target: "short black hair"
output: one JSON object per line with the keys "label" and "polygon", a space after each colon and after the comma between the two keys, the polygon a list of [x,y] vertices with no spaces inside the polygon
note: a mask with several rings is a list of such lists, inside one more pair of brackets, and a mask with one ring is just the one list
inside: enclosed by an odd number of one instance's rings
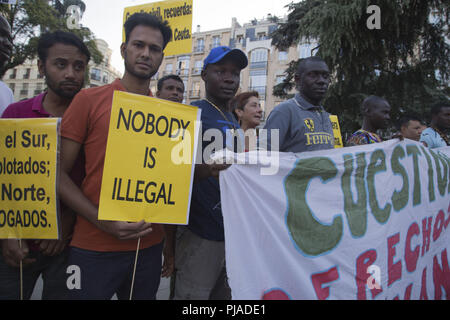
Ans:
{"label": "short black hair", "polygon": [[384,98],[378,96],[372,95],[363,100],[360,109],[362,115],[364,115],[366,110],[366,108],[370,109],[378,103],[381,102],[386,102],[388,101]]}
{"label": "short black hair", "polygon": [[172,30],[167,21],[163,21],[161,18],[151,14],[143,12],[138,12],[130,16],[126,21],[124,25],[125,33],[125,42],[128,43],[130,35],[134,28],[140,25],[151,27],[157,29],[159,29],[162,34],[163,38],[163,50],[167,46],[168,42],[170,42],[172,38]]}
{"label": "short black hair", "polygon": [[182,79],[177,75],[173,74],[168,74],[170,75],[167,75],[158,80],[157,85],[157,90],[160,91],[162,90],[163,85],[165,81],[171,79],[181,82],[183,85],[184,88],[184,83]]}
{"label": "short black hair", "polygon": [[400,131],[402,127],[407,125],[410,121],[417,121],[422,124],[422,122],[418,116],[414,114],[404,114],[400,116],[400,118],[396,121],[395,126],[396,124],[396,129]]}
{"label": "short black hair", "polygon": [[299,77],[300,76],[305,72],[306,66],[308,62],[322,62],[326,64],[325,60],[318,56],[312,56],[310,57],[304,58],[300,60],[297,66],[297,70],[296,73]]}
{"label": "short black hair", "polygon": [[431,115],[436,115],[440,113],[442,109],[443,108],[450,107],[450,103],[447,101],[441,101],[432,105],[431,110]]}
{"label": "short black hair", "polygon": [[46,33],[41,36],[38,42],[37,50],[39,59],[45,63],[48,56],[48,52],[51,47],[56,44],[60,43],[77,47],[87,58],[87,62],[89,62],[91,55],[89,50],[84,42],[75,34],[70,32],[65,32],[60,30],[50,33]]}

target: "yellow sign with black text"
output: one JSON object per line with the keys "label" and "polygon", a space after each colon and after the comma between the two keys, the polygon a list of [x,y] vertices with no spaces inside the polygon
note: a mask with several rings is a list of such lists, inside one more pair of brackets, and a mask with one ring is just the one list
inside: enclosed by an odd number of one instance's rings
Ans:
{"label": "yellow sign with black text", "polygon": [[115,90],[113,101],[100,198],[99,211],[99,220],[138,222],[143,220],[147,222],[171,224],[188,224],[189,211],[196,154],[200,124],[200,111],[197,107],[185,105],[164,100]]}
{"label": "yellow sign with black text", "polygon": [[[168,21],[173,33],[172,41],[169,42],[164,52],[165,56],[187,54],[192,52],[192,29],[193,7],[193,0],[169,0],[134,6],[125,8],[123,23],[134,13],[141,12],[149,13],[159,17],[164,21]],[[125,42],[125,33],[123,30],[123,42]]]}
{"label": "yellow sign with black text", "polygon": [[60,118],[41,118],[37,119],[0,119],[0,239],[59,239],[59,228],[57,186],[57,165],[59,150],[59,130]]}
{"label": "yellow sign with black text", "polygon": [[330,115],[330,118],[332,125],[334,137],[334,147],[337,148],[343,148],[343,142],[340,127],[338,119],[339,118],[335,115]]}

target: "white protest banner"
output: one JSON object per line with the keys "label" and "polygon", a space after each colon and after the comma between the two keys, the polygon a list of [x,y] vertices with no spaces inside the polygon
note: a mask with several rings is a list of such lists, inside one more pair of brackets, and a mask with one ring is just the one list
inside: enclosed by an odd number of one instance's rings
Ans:
{"label": "white protest banner", "polygon": [[[277,174],[267,175],[261,174],[264,165],[235,164],[220,174],[221,198],[225,229],[227,271],[233,299],[450,299],[450,293],[450,206],[449,185],[450,162],[450,147],[432,150],[410,140],[392,140],[370,145],[297,154],[287,153],[272,153],[272,157],[280,156]],[[245,154],[248,163],[254,163],[262,157],[256,152]]]}

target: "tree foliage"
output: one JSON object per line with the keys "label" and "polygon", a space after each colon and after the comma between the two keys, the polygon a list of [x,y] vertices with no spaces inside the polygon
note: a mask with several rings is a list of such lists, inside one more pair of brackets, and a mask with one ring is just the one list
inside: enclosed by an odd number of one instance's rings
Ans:
{"label": "tree foliage", "polygon": [[48,1],[44,0],[18,0],[15,5],[0,5],[0,11],[7,18],[12,30],[13,46],[13,50],[10,61],[0,68],[0,78],[4,75],[7,70],[22,64],[27,60],[35,58],[37,54],[37,44],[40,34],[44,32],[50,32],[58,30],[69,31],[74,33],[84,40],[90,51],[93,59],[95,63],[101,63],[103,57],[96,46],[93,33],[87,28],[82,26],[78,29],[69,29],[67,25],[67,8],[71,5],[78,5],[83,13],[86,7],[83,1],[79,0]]}
{"label": "tree foliage", "polygon": [[[305,0],[300,2],[290,4],[287,21],[279,23],[279,28],[272,34],[274,46],[282,50],[303,41],[314,39],[319,41],[318,55],[326,61],[332,71],[333,79],[324,105],[331,113],[339,115],[342,130],[348,133],[360,128],[359,107],[365,97],[372,94],[385,97],[392,106],[391,118],[397,118],[402,112],[413,112],[425,118],[429,117],[429,105],[441,99],[449,99],[449,50],[448,35],[449,5],[448,1],[408,0]],[[286,72],[287,76],[284,82],[274,87],[274,94],[284,98],[293,87],[293,78],[298,61],[292,61]],[[370,30],[366,24],[371,15],[366,9],[371,5],[377,5],[381,10],[381,29]]]}

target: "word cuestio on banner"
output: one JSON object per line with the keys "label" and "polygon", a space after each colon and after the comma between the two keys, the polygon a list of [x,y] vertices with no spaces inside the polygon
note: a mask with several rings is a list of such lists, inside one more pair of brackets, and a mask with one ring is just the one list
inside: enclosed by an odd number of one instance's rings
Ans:
{"label": "word cuestio on banner", "polygon": [[[189,53],[192,51],[192,28],[193,6],[193,0],[186,0],[184,1],[175,0],[163,1],[124,8],[124,18],[123,23],[133,14],[139,12],[145,12],[160,17],[163,21],[167,21],[172,29],[173,35],[172,41],[169,42],[164,52],[166,56],[177,55]],[[123,30],[123,42],[125,42],[125,34]]]}
{"label": "word cuestio on banner", "polygon": [[[187,224],[195,161],[200,119],[200,110],[196,107],[184,105],[164,100],[116,91],[113,100],[99,207],[99,219],[104,220],[136,222],[143,220],[156,223]],[[181,158],[173,159],[173,153],[180,145],[184,145],[183,149],[185,161],[179,161]]]}
{"label": "word cuestio on banner", "polygon": [[46,118],[44,119],[0,119],[0,207],[0,238],[33,239],[58,239],[58,223],[56,181],[57,177],[57,165],[59,145],[58,133],[60,118]]}

